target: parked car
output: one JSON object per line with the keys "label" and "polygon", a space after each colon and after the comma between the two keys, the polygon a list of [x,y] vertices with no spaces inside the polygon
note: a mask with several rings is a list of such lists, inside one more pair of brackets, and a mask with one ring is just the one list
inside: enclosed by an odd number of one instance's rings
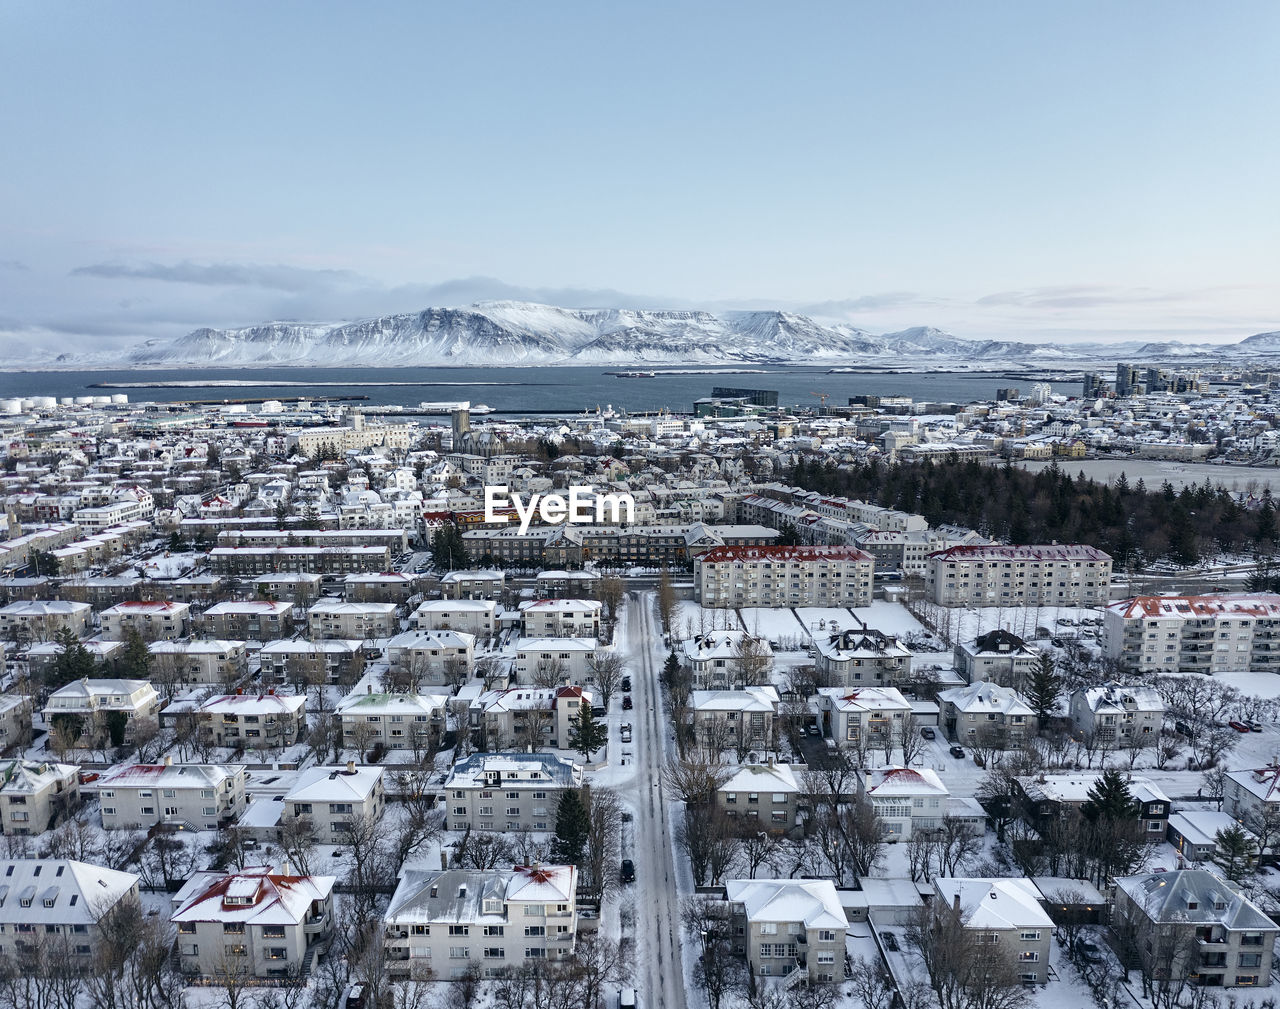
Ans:
{"label": "parked car", "polygon": [[621,738],[621,742],[627,743],[632,741],[632,725],[629,723],[623,723],[620,728]]}
{"label": "parked car", "polygon": [[1174,728],[1177,733],[1190,738],[1194,738],[1194,730],[1186,723],[1182,721],[1176,721]]}
{"label": "parked car", "polygon": [[1064,640],[1060,637],[1055,636],[1051,640],[1051,644],[1055,647],[1061,648],[1064,647]]}
{"label": "parked car", "polygon": [[887,949],[895,952],[900,950],[900,946],[894,932],[882,932],[881,937],[884,944]]}
{"label": "parked car", "polygon": [[930,740],[936,739],[936,733],[934,729],[926,726],[921,728],[921,734],[923,738]]}
{"label": "parked car", "polygon": [[821,735],[821,730],[819,726],[815,724],[810,724],[805,727],[806,734],[812,737],[816,737]]}
{"label": "parked car", "polygon": [[964,749],[958,745],[952,745],[949,749],[950,755],[956,758],[964,758],[966,755]]}
{"label": "parked car", "polygon": [[365,989],[362,983],[357,983],[352,985],[348,992],[345,1002],[345,1009],[364,1009],[365,1003]]}
{"label": "parked car", "polygon": [[624,694],[622,704],[623,710],[631,710],[633,707],[633,702],[631,696],[628,694]]}
{"label": "parked car", "polygon": [[624,859],[621,863],[621,869],[620,878],[623,883],[635,882],[635,870],[633,860],[629,859]]}
{"label": "parked car", "polygon": [[631,680],[630,676],[623,676],[621,683],[621,689],[625,692],[630,691],[632,688]]}
{"label": "parked car", "polygon": [[1230,728],[1234,729],[1238,732],[1246,734],[1251,731],[1250,727],[1244,723],[1236,720],[1232,720],[1228,722]]}
{"label": "parked car", "polygon": [[1083,939],[1078,942],[1077,947],[1079,954],[1084,961],[1091,963],[1100,963],[1105,959],[1104,955],[1100,947],[1095,943]]}
{"label": "parked car", "polygon": [[634,989],[630,988],[623,988],[619,994],[619,1009],[637,1009],[637,997]]}
{"label": "parked car", "polygon": [[605,718],[607,713],[605,707],[600,705],[593,705],[591,709],[592,716],[595,718]]}
{"label": "parked car", "polygon": [[1254,720],[1250,720],[1246,719],[1245,722],[1253,732],[1262,732],[1265,728],[1261,723]]}

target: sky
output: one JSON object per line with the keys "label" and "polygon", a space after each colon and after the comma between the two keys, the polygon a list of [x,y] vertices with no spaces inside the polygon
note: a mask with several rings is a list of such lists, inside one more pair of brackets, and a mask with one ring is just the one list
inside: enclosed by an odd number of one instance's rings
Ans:
{"label": "sky", "polygon": [[875,333],[929,324],[963,337],[1036,341],[1137,340],[1231,341],[1280,327],[1280,5],[1122,2],[713,3],[431,2],[198,4],[5,0],[0,14],[0,352],[33,343],[52,350],[98,348],[274,319],[334,321],[491,299],[532,300],[571,307],[778,308],[847,321]]}

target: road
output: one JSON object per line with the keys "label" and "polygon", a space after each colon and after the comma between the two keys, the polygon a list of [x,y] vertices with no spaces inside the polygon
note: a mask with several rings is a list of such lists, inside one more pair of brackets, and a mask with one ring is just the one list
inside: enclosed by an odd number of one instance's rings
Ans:
{"label": "road", "polygon": [[660,667],[653,660],[652,644],[660,638],[649,592],[628,593],[626,630],[627,650],[636,663],[633,681],[635,747],[637,770],[633,798],[636,808],[634,823],[634,857],[637,867],[636,894],[637,962],[636,981],[640,1005],[648,1009],[686,1009],[687,1003],[680,949],[681,934],[679,904],[671,842],[671,826],[667,813],[668,800],[662,774],[668,749],[674,746],[666,719],[659,680]]}

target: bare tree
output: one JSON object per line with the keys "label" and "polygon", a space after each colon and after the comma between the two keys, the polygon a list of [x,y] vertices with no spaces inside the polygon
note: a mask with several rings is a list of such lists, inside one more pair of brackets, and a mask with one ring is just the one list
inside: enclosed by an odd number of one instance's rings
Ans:
{"label": "bare tree", "polygon": [[886,844],[884,824],[869,801],[862,799],[841,809],[839,818],[849,851],[851,866],[859,876],[871,876],[883,857]]}
{"label": "bare tree", "polygon": [[746,821],[746,828],[741,831],[740,851],[742,859],[748,869],[748,877],[754,879],[762,866],[771,866],[785,845],[785,841],[783,835],[762,830],[751,829],[751,821]]}
{"label": "bare tree", "polygon": [[545,658],[538,661],[531,674],[531,678],[533,685],[544,688],[557,687],[565,684],[568,680],[568,671],[564,661],[557,658]]}
{"label": "bare tree", "polygon": [[587,789],[586,802],[588,825],[585,865],[592,889],[597,899],[603,901],[618,883],[616,874],[610,870],[621,832],[623,808],[620,798],[614,790],[601,787]]}
{"label": "bare tree", "polygon": [[730,668],[733,675],[734,683],[749,686],[760,685],[768,682],[768,675],[772,667],[772,658],[763,639],[751,634],[743,634],[737,644],[734,655],[730,662]]}
{"label": "bare tree", "polygon": [[1015,964],[1007,957],[993,954],[994,947],[986,940],[990,934],[966,927],[952,914],[949,906],[922,908],[907,933],[910,944],[921,961],[941,1009],[1023,1009],[1033,1003],[1033,997],[1022,983]]}
{"label": "bare tree", "polygon": [[857,1003],[865,1009],[890,1009],[893,1003],[894,991],[892,978],[880,964],[859,956],[853,958],[850,967],[849,985]]}
{"label": "bare tree", "polygon": [[676,797],[685,803],[709,803],[713,801],[716,793],[733,776],[732,768],[718,762],[695,759],[680,759],[669,762],[663,772],[663,781]]}
{"label": "bare tree", "polygon": [[622,657],[614,650],[598,649],[592,656],[590,662],[590,671],[603,705],[608,708],[612,698],[619,689],[624,675],[624,665]]}
{"label": "bare tree", "polygon": [[922,753],[924,742],[919,730],[918,721],[914,712],[907,712],[898,724],[898,743],[902,751],[903,764],[910,767]]}
{"label": "bare tree", "polygon": [[314,823],[309,816],[293,816],[285,815],[280,818],[280,836],[281,844],[293,867],[301,875],[311,875],[311,863],[315,853],[317,841]]}

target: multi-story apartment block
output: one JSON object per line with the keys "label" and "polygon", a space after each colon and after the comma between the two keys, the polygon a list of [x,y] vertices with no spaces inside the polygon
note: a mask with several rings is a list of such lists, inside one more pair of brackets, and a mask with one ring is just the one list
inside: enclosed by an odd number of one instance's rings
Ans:
{"label": "multi-story apartment block", "polygon": [[832,982],[842,978],[848,920],[833,882],[828,880],[762,879],[726,880],[725,893],[735,925],[735,950],[745,955],[751,974],[758,977],[779,977],[788,986],[804,979],[814,982]]}
{"label": "multi-story apartment block", "polygon": [[809,705],[816,711],[823,734],[834,741],[839,748],[850,747],[868,749],[899,738],[905,720],[912,710],[910,704],[898,689],[890,687],[867,687],[851,689],[840,687],[819,688]]}
{"label": "multi-story apartment block", "polygon": [[1055,545],[1015,546],[993,545],[957,546],[928,555],[927,590],[931,601],[942,606],[1079,606],[1104,605],[1109,602],[1112,567],[1112,558],[1091,545]]}
{"label": "multi-story apartment block", "polygon": [[520,682],[585,686],[591,680],[594,658],[599,650],[596,638],[531,638],[523,637],[516,640],[514,670]]}
{"label": "multi-story apartment block", "polygon": [[742,690],[692,691],[689,700],[690,719],[699,742],[713,749],[726,749],[740,747],[771,749],[774,744],[774,724],[779,705],[779,695],[773,686],[752,686]]}
{"label": "multi-story apartment block", "polygon": [[311,637],[321,639],[353,639],[358,640],[390,637],[400,631],[396,603],[350,602],[334,599],[322,599],[308,609],[308,627]]}
{"label": "multi-story apartment block", "polygon": [[1155,688],[1143,684],[1127,685],[1108,683],[1101,686],[1076,689],[1071,695],[1069,707],[1073,724],[1079,732],[1112,742],[1121,748],[1136,744],[1153,747],[1158,744],[1166,706]]}
{"label": "multi-story apartment block", "polygon": [[731,818],[740,821],[740,829],[749,833],[763,829],[774,833],[787,832],[799,825],[798,817],[803,804],[804,790],[796,773],[802,769],[795,764],[742,764],[716,792],[716,804]]}
{"label": "multi-story apartment block", "polygon": [[570,959],[575,953],[577,924],[576,905],[577,869],[571,865],[545,865],[476,871],[459,869],[436,871],[404,870],[384,917],[385,955],[392,978],[433,978],[450,981],[464,976],[476,964],[484,977],[494,977],[526,965],[534,966]]}
{"label": "multi-story apartment block", "polygon": [[459,664],[466,669],[471,669],[475,639],[473,635],[463,632],[442,630],[438,631],[408,631],[396,635],[387,641],[386,656],[392,670],[411,673],[416,682],[441,686],[449,681],[447,664]]}
{"label": "multi-story apartment block", "polygon": [[993,746],[1000,749],[1015,748],[1038,732],[1038,721],[1030,706],[1018,691],[992,683],[979,681],[965,686],[939,692],[940,722],[950,737],[962,744]]}
{"label": "multi-story apartment block", "polygon": [[694,563],[694,597],[705,606],[715,608],[753,606],[867,606],[872,598],[874,561],[871,555],[852,547],[828,546],[775,546],[721,547],[702,553]]}
{"label": "multi-story apartment block", "polygon": [[691,672],[693,689],[702,690],[720,690],[739,689],[767,681],[773,662],[774,652],[769,642],[763,638],[740,630],[726,630],[706,633],[685,640],[682,644],[682,660]]}
{"label": "multi-story apartment block", "polygon": [[877,686],[902,684],[910,679],[912,652],[895,637],[864,626],[860,628],[833,632],[824,638],[815,638],[815,666],[817,683],[830,686]]}
{"label": "multi-story apartment block", "polygon": [[157,824],[191,830],[215,830],[238,819],[246,807],[244,765],[175,764],[167,756],[162,764],[116,765],[97,782],[103,825],[107,829],[148,829]]}
{"label": "multi-story apartment block", "polygon": [[357,546],[218,547],[209,552],[210,570],[216,574],[232,576],[255,576],[286,571],[318,573],[324,575],[344,575],[352,573],[381,572],[391,568],[391,552],[386,546],[365,545]]}
{"label": "multi-story apartment block", "polygon": [[934,915],[940,924],[957,926],[974,935],[978,944],[989,947],[992,955],[1003,958],[1026,984],[1045,983],[1050,977],[1051,938],[1056,926],[1041,904],[1041,894],[1030,880],[1017,878],[948,878],[934,879],[935,898],[931,905]]}
{"label": "multi-story apartment block", "polygon": [[152,672],[159,677],[157,670],[167,667],[166,672],[172,672],[171,680],[178,683],[232,686],[244,678],[248,672],[246,647],[243,641],[212,639],[191,639],[180,641],[154,641],[148,646],[152,657]]}
{"label": "multi-story apartment block", "polygon": [[446,706],[450,699],[449,694],[432,694],[374,693],[371,689],[365,693],[350,693],[335,705],[334,716],[341,722],[343,746],[355,748],[367,748],[379,742],[389,749],[411,749],[424,746],[433,735],[438,736],[444,733]]}
{"label": "multi-story apartment block", "polygon": [[400,553],[408,549],[408,531],[401,529],[301,529],[247,528],[221,528],[217,534],[217,545],[221,547],[333,547],[371,546],[384,547],[393,552]]}
{"label": "multi-story apartment block", "polygon": [[495,599],[502,594],[505,587],[505,572],[498,570],[462,570],[445,573],[440,579],[440,590],[442,597],[449,599]]}
{"label": "multi-story apartment block", "polygon": [[954,648],[954,662],[957,672],[969,683],[984,681],[1019,690],[1025,689],[1027,677],[1040,668],[1042,653],[1008,630],[997,629],[978,636],[974,641],[957,643]]}
{"label": "multi-story apartment block", "polygon": [[888,766],[874,769],[863,769],[858,772],[859,796],[869,802],[884,826],[885,835],[891,839],[907,840],[917,831],[929,832],[939,830],[943,825],[950,793],[937,774],[929,768],[911,768],[900,766]]}
{"label": "multi-story apartment block", "polygon": [[557,598],[536,600],[521,604],[520,609],[523,617],[525,634],[532,638],[599,638],[602,606],[598,600],[586,599]]}
{"label": "multi-story apartment block", "polygon": [[219,602],[209,607],[201,616],[201,628],[206,636],[222,639],[264,641],[272,641],[289,635],[293,630],[292,604],[284,601],[245,600]]}
{"label": "multi-story apartment block", "polygon": [[1152,979],[1193,978],[1198,985],[1209,987],[1266,987],[1270,984],[1274,942],[1280,934],[1280,926],[1239,891],[1211,871],[1203,869],[1182,869],[1117,878],[1115,884],[1112,927],[1133,938],[1126,951],[1130,966],[1139,968]]}
{"label": "multi-story apartment block", "polygon": [[572,725],[579,719],[582,705],[592,705],[593,695],[588,691],[576,686],[546,687],[520,686],[486,691],[470,703],[468,710],[469,724],[478,748],[490,750],[504,750],[528,747],[537,748],[568,748]]}
{"label": "multi-story apartment block", "polygon": [[0,832],[8,835],[29,836],[42,834],[67,818],[80,805],[79,766],[70,764],[44,763],[24,760],[0,761]]}
{"label": "multi-story apartment block", "polygon": [[392,602],[403,606],[419,589],[419,579],[411,573],[394,572],[363,573],[347,575],[343,582],[344,598],[354,602]]}
{"label": "multi-story apartment block", "polygon": [[303,606],[320,596],[323,584],[323,575],[312,572],[286,571],[260,575],[252,579],[253,594],[258,598],[290,601]]}
{"label": "multi-story apartment block", "polygon": [[545,831],[554,829],[557,804],[564,791],[581,788],[583,781],[583,768],[569,759],[552,754],[511,752],[507,753],[475,753],[454,765],[442,785],[438,801],[457,830],[469,826],[483,830],[522,830]]}
{"label": "multi-story apartment block", "polygon": [[310,821],[316,838],[322,843],[341,844],[346,841],[354,817],[359,816],[368,821],[375,821],[381,818],[385,807],[384,770],[381,766],[359,766],[349,761],[345,767],[317,766],[300,772],[294,785],[284,796],[284,817],[305,818]]}
{"label": "multi-story apartment block", "polygon": [[201,736],[216,746],[262,748],[282,748],[298,743],[305,725],[305,696],[279,694],[271,691],[265,694],[237,693],[213,697],[200,704],[195,713],[197,729]]}
{"label": "multi-story apartment block", "polygon": [[0,608],[0,636],[7,640],[18,640],[25,637],[27,641],[40,642],[52,639],[59,630],[68,629],[80,637],[84,636],[92,609],[88,603],[65,600],[20,600]]}
{"label": "multi-story apartment block", "polygon": [[17,959],[24,950],[41,944],[52,945],[51,958],[60,969],[69,962],[81,971],[91,970],[104,938],[104,927],[124,904],[140,905],[138,876],[73,860],[17,858],[0,862],[0,887],[5,895],[0,900],[0,960]]}
{"label": "multi-story apartment block", "polygon": [[410,626],[416,630],[456,630],[482,637],[492,636],[498,630],[497,615],[497,603],[492,600],[463,598],[426,601],[417,607],[410,618]]}
{"label": "multi-story apartment block", "polygon": [[42,713],[47,725],[71,746],[82,748],[99,748],[104,741],[113,746],[131,742],[135,720],[157,714],[161,699],[152,684],[144,680],[86,678],[69,683],[52,693]]}
{"label": "multi-story apartment block", "polygon": [[350,683],[358,679],[364,665],[364,643],[359,640],[342,640],[334,639],[315,641],[292,638],[267,642],[258,653],[262,678],[267,683],[299,682]]}
{"label": "multi-story apartment block", "polygon": [[125,601],[103,610],[100,615],[101,634],[106,639],[123,640],[131,629],[139,634],[144,641],[171,640],[182,638],[187,633],[190,607],[188,603],[161,601]]}
{"label": "multi-story apartment block", "polygon": [[1141,596],[1110,604],[1105,611],[1102,640],[1103,654],[1135,672],[1177,672],[1280,671],[1280,594],[1230,594],[1213,596]]}
{"label": "multi-story apartment block", "polygon": [[236,873],[201,872],[194,875],[173,897],[174,911],[170,919],[177,927],[177,951],[181,973],[214,982],[232,977],[251,978],[297,978],[306,974],[316,951],[331,935],[334,923],[332,892],[336,879],[332,876],[302,876],[263,867],[248,867]]}

